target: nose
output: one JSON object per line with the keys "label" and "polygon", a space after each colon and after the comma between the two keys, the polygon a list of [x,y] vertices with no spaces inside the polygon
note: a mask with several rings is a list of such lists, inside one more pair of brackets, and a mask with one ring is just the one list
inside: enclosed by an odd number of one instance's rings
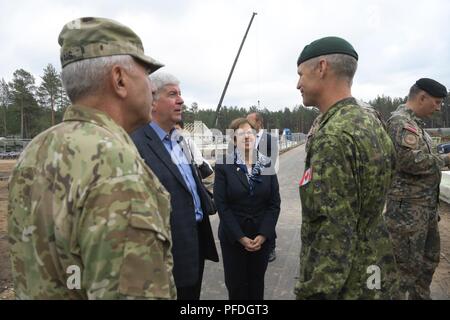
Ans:
{"label": "nose", "polygon": [[440,111],[441,109],[442,103],[440,102],[438,103],[436,103],[436,108],[435,106],[436,111]]}

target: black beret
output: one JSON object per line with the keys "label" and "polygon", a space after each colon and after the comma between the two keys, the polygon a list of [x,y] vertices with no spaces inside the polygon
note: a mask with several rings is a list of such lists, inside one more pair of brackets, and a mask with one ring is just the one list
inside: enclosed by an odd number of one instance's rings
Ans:
{"label": "black beret", "polygon": [[358,54],[350,43],[343,39],[338,37],[325,37],[314,41],[308,45],[305,46],[299,57],[297,61],[297,66],[298,66],[305,61],[319,56],[333,54],[344,54],[349,55],[353,57],[358,61]]}
{"label": "black beret", "polygon": [[430,95],[434,97],[441,98],[445,98],[447,95],[447,90],[445,86],[438,82],[432,79],[428,78],[422,78],[418,80],[415,83],[417,87],[426,92]]}

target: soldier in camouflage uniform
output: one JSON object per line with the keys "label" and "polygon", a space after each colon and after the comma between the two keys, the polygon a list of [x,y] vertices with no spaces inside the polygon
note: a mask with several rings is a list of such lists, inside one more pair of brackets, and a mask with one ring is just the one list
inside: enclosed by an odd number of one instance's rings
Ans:
{"label": "soldier in camouflage uniform", "polygon": [[305,150],[308,150],[309,148],[310,142],[314,136],[316,132],[319,127],[321,120],[322,114],[319,114],[314,120],[307,135],[305,146]]}
{"label": "soldier in camouflage uniform", "polygon": [[407,291],[409,299],[430,299],[430,286],[434,272],[439,262],[440,250],[440,243],[437,212],[439,199],[439,188],[441,177],[441,168],[450,164],[450,159],[448,155],[439,155],[435,154],[431,139],[427,132],[423,130],[424,125],[421,118],[429,116],[440,109],[443,99],[447,94],[446,88],[441,84],[431,79],[424,78],[418,80],[411,88],[406,104],[399,106],[388,121],[388,130],[396,149],[398,161],[392,187],[388,194],[387,210],[385,217],[394,246],[394,250],[401,277],[401,286],[402,298],[406,297]]}
{"label": "soldier in camouflage uniform", "polygon": [[395,159],[394,148],[379,117],[372,108],[364,106],[351,96],[351,84],[357,65],[358,54],[346,40],[335,37],[326,37],[313,42],[303,50],[297,63],[300,78],[297,87],[301,92],[305,106],[317,106],[321,113],[309,135],[306,151],[305,171],[300,183],[302,210],[300,273],[295,292],[297,299],[391,299],[396,297],[398,288],[396,267],[388,232],[382,216],[387,191],[391,182]]}
{"label": "soldier in camouflage uniform", "polygon": [[63,122],[38,135],[23,152],[12,174],[9,184],[8,232],[10,237],[12,269],[17,299],[117,299],[121,298],[160,299],[176,299],[176,291],[172,275],[171,234],[169,224],[170,205],[169,195],[141,158],[127,133],[150,120],[152,89],[148,74],[161,67],[160,63],[145,55],[140,39],[132,30],[112,20],[97,18],[82,18],[67,24],[60,33],[62,76],[64,85],[73,104],[66,112]]}

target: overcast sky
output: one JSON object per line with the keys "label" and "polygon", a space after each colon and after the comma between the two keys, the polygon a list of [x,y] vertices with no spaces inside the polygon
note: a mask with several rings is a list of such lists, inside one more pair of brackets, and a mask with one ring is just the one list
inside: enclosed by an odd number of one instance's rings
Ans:
{"label": "overcast sky", "polygon": [[352,95],[366,101],[382,94],[393,96],[405,96],[409,88],[419,77],[431,77],[450,88],[450,0],[371,0],[367,1],[347,0],[304,0],[265,0],[251,1],[239,0],[133,1],[94,1],[76,0],[6,1],[0,0],[0,78],[10,81],[16,69],[22,68],[32,73],[39,80],[45,66],[50,63],[60,68],[57,38],[65,22],[84,16],[96,16],[114,19],[132,28],[142,39],[146,53],[166,64],[165,70],[179,77],[184,101],[189,107],[195,100],[202,109],[216,107],[239,46],[253,11],[257,12],[227,92],[223,105],[246,107],[259,104],[271,110],[294,106],[303,102],[296,87],[297,79],[296,60],[303,47],[312,41],[325,36],[340,36],[352,43],[360,57]]}

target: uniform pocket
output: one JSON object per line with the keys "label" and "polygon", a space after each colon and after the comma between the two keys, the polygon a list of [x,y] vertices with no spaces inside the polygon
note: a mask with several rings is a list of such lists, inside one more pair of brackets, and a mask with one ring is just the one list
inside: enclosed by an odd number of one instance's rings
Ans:
{"label": "uniform pocket", "polygon": [[127,232],[127,240],[124,247],[123,262],[120,273],[119,286],[119,292],[124,295],[137,297],[170,299],[173,285],[172,269],[173,265],[172,256],[170,252],[171,247],[171,243],[168,232],[164,228],[160,214],[156,207],[149,207],[147,202],[142,200],[134,200],[131,205],[131,210]]}
{"label": "uniform pocket", "polygon": [[421,207],[412,204],[406,201],[402,200],[403,201],[388,201],[387,210],[385,216],[387,225],[391,233],[394,232],[404,235],[409,235],[413,233],[418,230],[422,224],[423,214]]}

